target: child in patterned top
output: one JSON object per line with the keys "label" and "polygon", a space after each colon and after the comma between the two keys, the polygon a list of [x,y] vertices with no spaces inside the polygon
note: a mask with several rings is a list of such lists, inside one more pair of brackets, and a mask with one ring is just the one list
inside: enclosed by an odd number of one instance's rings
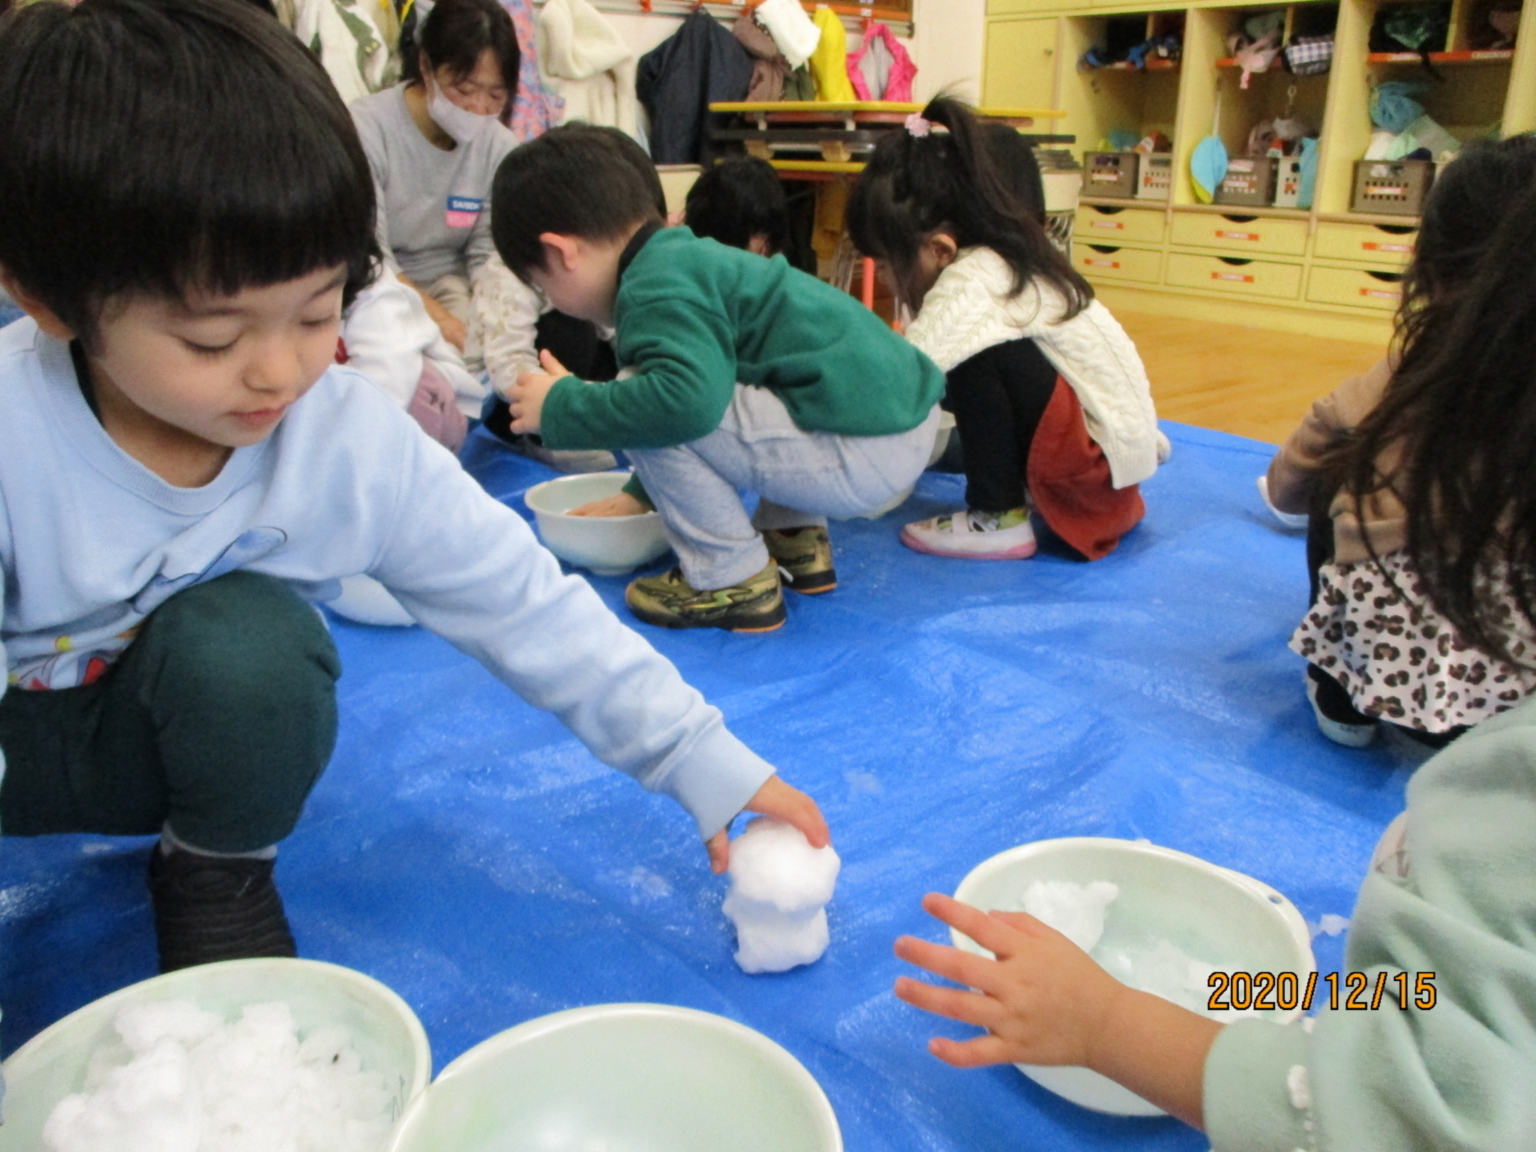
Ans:
{"label": "child in patterned top", "polygon": [[[1478,283],[1476,277],[1515,201],[1510,192],[1536,182],[1536,138],[1525,136],[1469,146],[1438,180],[1425,207],[1415,257],[1405,276],[1396,353],[1319,401],[1269,465],[1268,496],[1280,513],[1311,513],[1308,548],[1313,604],[1289,643],[1307,662],[1307,691],[1323,735],[1344,746],[1365,747],[1385,721],[1430,746],[1441,746],[1481,720],[1509,708],[1536,689],[1536,639],[1517,611],[1510,580],[1530,579],[1531,568],[1512,568],[1492,519],[1498,509],[1481,503],[1460,508],[1473,476],[1489,467],[1524,485],[1532,457],[1530,439],[1510,439],[1529,380],[1529,366],[1510,361],[1510,375],[1487,374],[1483,392],[1473,393],[1460,358],[1489,347],[1515,311],[1491,313],[1486,328],[1458,338],[1447,325],[1455,307]],[[1449,572],[1478,567],[1476,591],[1450,599],[1443,594]],[[1410,363],[1437,365],[1403,380]],[[1432,551],[1443,541],[1454,548],[1448,557]],[[1431,440],[1444,446],[1438,454],[1424,451]]]}

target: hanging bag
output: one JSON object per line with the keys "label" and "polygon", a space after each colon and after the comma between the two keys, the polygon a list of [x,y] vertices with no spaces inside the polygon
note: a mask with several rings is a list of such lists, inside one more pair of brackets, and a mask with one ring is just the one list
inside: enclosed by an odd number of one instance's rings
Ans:
{"label": "hanging bag", "polygon": [[1284,49],[1284,57],[1286,65],[1292,74],[1299,76],[1323,74],[1330,71],[1334,48],[1333,36],[1316,36],[1312,37],[1299,37]]}

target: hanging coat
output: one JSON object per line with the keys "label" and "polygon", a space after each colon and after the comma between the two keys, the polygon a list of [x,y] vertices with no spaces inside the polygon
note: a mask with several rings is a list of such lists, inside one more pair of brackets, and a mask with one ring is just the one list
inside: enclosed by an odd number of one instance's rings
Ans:
{"label": "hanging coat", "polygon": [[907,52],[885,24],[875,22],[865,35],[859,48],[848,56],[847,63],[849,78],[859,99],[905,103],[912,101],[912,83],[918,70]]}
{"label": "hanging coat", "polygon": [[563,102],[546,88],[540,77],[531,0],[499,0],[512,19],[520,54],[520,64],[515,97],[509,101],[501,120],[521,142],[527,142],[560,122]]}
{"label": "hanging coat", "polygon": [[750,102],[774,102],[783,100],[786,80],[791,70],[789,64],[766,29],[757,22],[751,10],[745,8],[738,16],[732,27],[732,33],[754,59],[753,71],[746,98]]}
{"label": "hanging coat", "polygon": [[638,136],[638,107],[635,100],[635,57],[619,33],[587,0],[548,0],[538,17],[540,73],[548,89],[564,101],[561,123],[580,121],[617,128],[632,136]]}
{"label": "hanging coat", "polygon": [[847,66],[846,33],[840,17],[827,8],[818,8],[814,16],[814,22],[821,31],[820,40],[809,62],[816,81],[817,101],[843,103],[857,101],[857,95],[849,78]]}
{"label": "hanging coat", "polygon": [[703,154],[709,102],[741,100],[745,97],[753,75],[753,59],[740,42],[715,19],[701,10],[691,14],[671,37],[641,58],[637,78],[637,96],[649,114],[651,156],[657,164],[698,163]]}

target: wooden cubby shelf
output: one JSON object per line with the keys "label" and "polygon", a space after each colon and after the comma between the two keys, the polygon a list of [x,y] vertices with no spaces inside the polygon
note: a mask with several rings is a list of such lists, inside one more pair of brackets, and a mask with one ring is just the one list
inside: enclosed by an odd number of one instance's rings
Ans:
{"label": "wooden cubby shelf", "polygon": [[[1389,338],[1403,271],[1413,255],[1417,217],[1351,211],[1355,167],[1371,143],[1370,99],[1375,84],[1427,77],[1420,53],[1371,53],[1371,30],[1379,12],[1400,0],[1303,0],[1293,3],[1121,3],[1099,0],[988,0],[983,103],[1060,108],[1063,117],[1036,126],[1037,131],[1075,135],[1075,152],[1099,150],[1112,132],[1143,138],[1157,131],[1171,139],[1173,184],[1169,200],[1083,197],[1074,231],[1074,263],[1112,306],[1244,324],[1298,333],[1383,343]],[[1512,46],[1497,43],[1487,21],[1488,0],[1455,0],[1445,42],[1429,45],[1429,63],[1441,76],[1416,96],[1432,119],[1461,141],[1536,131],[1536,0],[1524,0],[1522,32]],[[1318,176],[1309,209],[1200,204],[1189,176],[1190,155],[1215,126],[1230,156],[1244,156],[1250,131],[1261,118],[1288,115],[1304,120],[1318,137]],[[1332,35],[1332,65],[1323,75],[1295,76],[1277,59],[1267,71],[1250,73],[1243,89],[1227,38],[1251,16],[1283,12],[1283,40]],[[1182,55],[1145,69],[1113,66],[1079,71],[1078,61],[1112,31],[1122,44],[1142,27],[1149,37],[1177,31]]]}

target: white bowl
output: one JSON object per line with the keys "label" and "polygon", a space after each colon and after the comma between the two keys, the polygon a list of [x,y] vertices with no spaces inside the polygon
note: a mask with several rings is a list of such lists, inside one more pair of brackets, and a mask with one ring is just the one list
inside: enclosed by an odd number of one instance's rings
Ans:
{"label": "white bowl", "polygon": [[524,500],[535,515],[539,533],[546,547],[561,559],[601,575],[624,574],[663,555],[669,548],[658,513],[654,511],[628,517],[586,517],[569,515],[570,511],[589,502],[617,495],[632,476],[627,472],[605,472],[565,476],[541,483],[528,490]]}
{"label": "white bowl", "polygon": [[[1083,837],[1045,840],[1010,849],[981,863],[961,881],[954,898],[983,910],[1019,911],[1024,893],[1033,881],[1067,881],[1082,884],[1105,879],[1120,887],[1120,895],[1108,908],[1103,941],[1111,947],[1134,947],[1165,938],[1188,954],[1227,972],[1295,972],[1301,986],[1315,969],[1310,932],[1298,910],[1282,895],[1256,879],[1172,849],[1120,839]],[[1112,1114],[1157,1116],[1165,1113],[1119,1084],[1088,1069],[1074,1066],[1048,1067],[1019,1064],[1019,1069],[1037,1083],[1084,1107]],[[952,929],[953,945],[968,952],[991,955],[967,937]],[[1262,1013],[1273,1020],[1289,1020],[1301,1014],[1297,1009]]]}
{"label": "white bowl", "polygon": [[408,1111],[389,1152],[505,1152],[509,1150],[602,1149],[644,1152],[838,1152],[843,1147],[835,1115],[817,1082],[786,1050],[760,1034],[728,1019],[691,1009],[655,1004],[607,1004],[564,1011],[534,1019],[490,1038],[453,1061]]}
{"label": "white bowl", "polygon": [[408,1005],[388,987],[357,971],[328,963],[299,959],[267,958],[230,961],[187,968],[134,984],[84,1006],[32,1038],[3,1063],[6,1086],[4,1124],[0,1128],[0,1152],[37,1152],[46,1120],[62,1097],[83,1090],[89,1056],[100,1047],[118,1040],[113,1024],[123,1009],[161,1001],[187,1000],[232,1022],[246,1005],[275,1001],[288,1003],[301,1036],[320,1026],[333,1024],[345,1027],[365,1070],[382,1073],[391,1096],[391,1120],[398,1119],[431,1078],[431,1054],[423,1027]]}

